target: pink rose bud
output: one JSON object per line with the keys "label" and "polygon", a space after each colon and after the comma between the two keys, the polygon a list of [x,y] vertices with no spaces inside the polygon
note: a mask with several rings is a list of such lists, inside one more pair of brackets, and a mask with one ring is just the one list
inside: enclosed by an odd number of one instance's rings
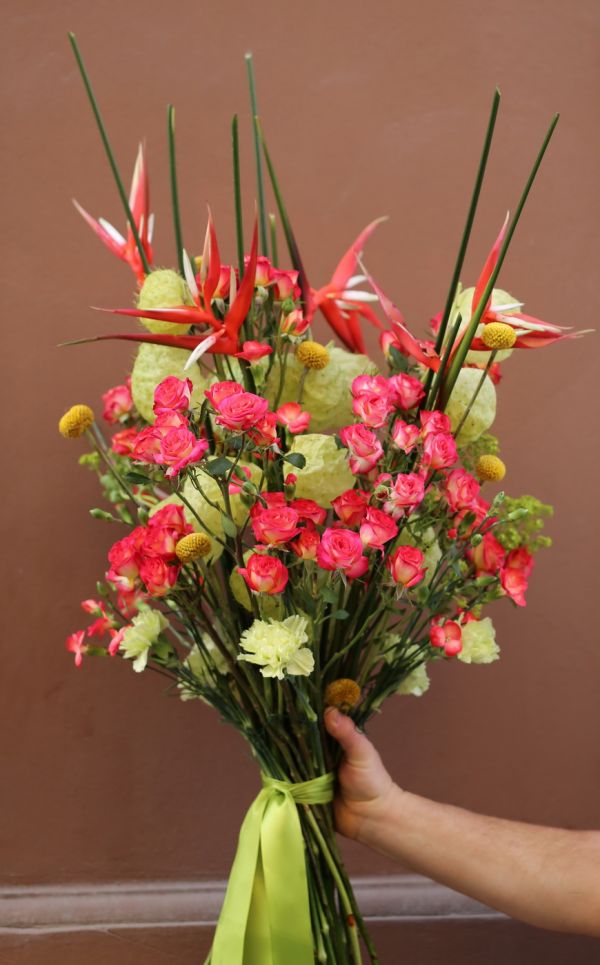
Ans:
{"label": "pink rose bud", "polygon": [[423,567],[424,555],[418,548],[409,546],[399,546],[390,556],[386,562],[387,567],[391,574],[394,582],[407,588],[411,588],[423,580],[427,569]]}
{"label": "pink rose bud", "polygon": [[339,435],[343,445],[349,450],[349,459],[351,471],[355,474],[361,474],[370,472],[384,454],[380,441],[375,433],[362,424],[356,424],[341,429]]}
{"label": "pink rose bud", "polygon": [[153,408],[155,413],[165,410],[170,410],[182,412],[189,409],[192,389],[193,385],[190,379],[181,380],[174,376],[169,376],[156,386],[154,393],[154,401]]}
{"label": "pink rose bud", "polygon": [[445,413],[438,411],[428,411],[424,410],[419,413],[420,420],[423,431],[425,437],[433,433],[451,433],[451,425],[449,417]]}
{"label": "pink rose bud", "polygon": [[359,532],[361,540],[365,546],[375,549],[383,550],[384,544],[397,535],[398,529],[398,525],[392,518],[382,511],[374,507],[369,507],[361,524]]}
{"label": "pink rose bud", "polygon": [[297,556],[305,560],[316,560],[317,551],[320,541],[319,533],[313,523],[308,522],[306,526],[301,530],[299,536],[289,546]]}
{"label": "pink rose bud", "polygon": [[414,447],[419,439],[420,433],[419,429],[416,425],[407,423],[398,418],[394,423],[391,435],[395,445],[406,453],[410,452]]}
{"label": "pink rose bud", "polygon": [[288,582],[288,570],[280,560],[274,557],[255,553],[249,557],[246,568],[238,568],[238,572],[242,575],[251,591],[271,594],[281,593]]}
{"label": "pink rose bud", "polygon": [[339,518],[346,526],[351,527],[358,526],[364,517],[369,503],[369,493],[361,490],[353,489],[345,491],[333,500],[331,504],[336,514]]}
{"label": "pink rose bud", "polygon": [[445,494],[451,509],[455,512],[465,509],[471,509],[475,504],[479,495],[480,489],[480,483],[469,473],[463,469],[454,469],[447,475],[445,486]]}
{"label": "pink rose bud", "polygon": [[406,374],[402,373],[390,377],[388,381],[391,398],[394,404],[402,409],[407,410],[416,406],[425,395],[423,384],[416,378]]}
{"label": "pink rose bud", "polygon": [[281,319],[280,324],[280,332],[294,337],[304,335],[310,324],[310,320],[304,317],[300,309],[294,309]]}
{"label": "pink rose bud", "polygon": [[458,454],[456,444],[454,438],[451,434],[443,433],[431,433],[425,437],[424,448],[423,463],[431,469],[436,470],[452,466],[458,460]]}
{"label": "pink rose bud", "polygon": [[115,424],[119,422],[130,413],[133,407],[133,402],[129,385],[123,384],[110,389],[102,395],[104,405],[103,412],[103,418],[111,424]]}
{"label": "pink rose bud", "polygon": [[397,474],[393,483],[384,498],[383,509],[396,520],[401,517],[408,509],[412,509],[421,503],[425,495],[423,478],[417,473]]}

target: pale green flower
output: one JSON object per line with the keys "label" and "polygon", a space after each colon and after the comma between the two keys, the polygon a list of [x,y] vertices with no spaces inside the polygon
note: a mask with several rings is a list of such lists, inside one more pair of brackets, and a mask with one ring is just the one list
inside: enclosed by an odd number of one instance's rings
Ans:
{"label": "pale green flower", "polygon": [[[175,271],[171,269],[156,269],[146,276],[138,297],[137,308],[150,310],[164,308],[176,307],[193,304],[188,287],[184,279]],[[152,333],[161,334],[184,334],[189,330],[189,326],[146,318],[140,318],[141,323]]]}
{"label": "pale green flower", "polygon": [[[480,435],[488,430],[493,423],[496,415],[496,393],[494,385],[490,378],[486,376],[482,386],[463,425],[457,438],[458,445],[464,445],[477,439]],[[452,431],[456,431],[472,399],[483,374],[481,370],[474,368],[462,368],[457,379],[445,411],[450,419]]]}
{"label": "pale green flower", "polygon": [[487,617],[480,620],[470,621],[461,627],[462,635],[462,649],[458,654],[458,659],[465,663],[487,664],[499,659],[500,649],[496,642],[496,634],[491,618]]}
{"label": "pale green flower", "polygon": [[295,436],[290,451],[301,453],[306,458],[306,464],[303,469],[292,468],[297,477],[295,494],[297,498],[311,499],[328,509],[332,500],[342,492],[354,486],[355,479],[350,469],[346,449],[338,449],[334,437],[315,433]]}
{"label": "pale green flower", "polygon": [[199,367],[195,365],[184,372],[184,366],[190,354],[187,350],[144,343],[138,349],[131,373],[131,392],[136,409],[147,422],[154,423],[155,415],[153,411],[154,393],[156,386],[168,376],[174,376],[180,379],[188,378],[193,382],[190,406],[200,406],[204,400],[204,392],[209,384],[209,379],[203,376]]}
{"label": "pale green flower", "polygon": [[[351,384],[354,378],[363,374],[376,375],[379,369],[367,356],[349,352],[330,343],[327,348],[331,360],[325,368],[308,370],[296,361],[295,355],[290,352],[287,359],[283,390],[278,404],[301,401],[302,409],[311,413],[310,429],[314,432],[336,431],[354,421],[352,406]],[[280,367],[277,361],[273,366],[265,387],[264,395],[274,405],[280,382]],[[300,399],[301,380],[304,375],[304,381]]]}
{"label": "pale green flower", "polygon": [[125,629],[119,648],[126,659],[133,659],[133,669],[137,672],[143,671],[147,664],[150,648],[157,643],[160,634],[168,625],[167,619],[159,611],[143,606],[133,618],[131,626]]}
{"label": "pale green flower", "polygon": [[423,695],[430,687],[430,682],[425,663],[423,663],[405,677],[400,684],[396,693],[403,695],[413,695],[419,697]]}
{"label": "pale green flower", "polygon": [[[196,643],[195,643],[184,662],[184,666],[189,669],[202,686],[209,687],[214,686],[214,681],[211,674],[211,670],[218,674],[226,674],[228,670],[228,664],[226,659],[206,632],[202,632],[202,641],[207,652],[210,669],[207,669],[207,660]],[[204,699],[183,681],[178,686],[181,700],[185,701],[198,698]]]}
{"label": "pale green flower", "polygon": [[[473,296],[475,289],[471,287],[460,291],[457,296],[449,319],[448,330],[449,332],[459,312],[461,316],[461,323],[459,331],[462,333],[470,323],[472,315],[471,309]],[[517,299],[502,289],[493,289],[491,305],[492,310],[513,305],[512,312],[521,310]],[[489,359],[491,353],[487,351],[470,351],[466,357],[466,363],[485,366]],[[509,358],[512,353],[513,348],[496,352],[495,361],[501,362]],[[477,327],[476,335],[480,336],[485,325],[481,324]],[[511,312],[510,308],[502,313],[510,316]]]}
{"label": "pale green flower", "polygon": [[259,665],[263,676],[283,679],[285,674],[308,676],[314,668],[314,656],[310,649],[302,645],[308,641],[307,628],[307,620],[295,614],[282,621],[270,621],[256,620],[242,635],[240,643],[245,652],[237,658]]}

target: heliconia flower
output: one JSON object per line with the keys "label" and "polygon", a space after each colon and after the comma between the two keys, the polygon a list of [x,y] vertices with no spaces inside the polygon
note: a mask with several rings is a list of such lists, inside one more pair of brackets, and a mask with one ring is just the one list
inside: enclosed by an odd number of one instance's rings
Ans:
{"label": "heliconia flower", "polygon": [[351,391],[354,398],[364,395],[377,395],[387,399],[390,395],[390,390],[389,381],[385,376],[363,374],[354,378],[351,385]]}
{"label": "heliconia flower", "polygon": [[85,630],[79,630],[67,637],[66,644],[66,649],[70,652],[74,654],[75,667],[80,667],[83,660],[83,656],[88,650],[88,646],[85,642]]}
{"label": "heliconia flower", "polygon": [[421,422],[423,436],[426,437],[433,433],[451,433],[451,423],[449,417],[443,412],[435,410],[433,411],[422,410],[419,414],[420,424]]}
{"label": "heliconia flower", "polygon": [[412,509],[421,503],[424,498],[425,493],[423,477],[415,472],[397,475],[384,497],[383,510],[395,519],[400,518],[408,509]]}
{"label": "heliconia flower", "polygon": [[472,509],[475,505],[480,493],[480,484],[470,473],[463,469],[455,469],[450,472],[447,477],[445,482],[444,491],[450,507],[455,512]]}
{"label": "heliconia flower", "polygon": [[442,624],[432,621],[429,634],[430,638],[430,642],[432,646],[444,649],[446,656],[453,656],[459,653],[462,648],[462,635],[460,626],[456,621],[449,620]]}
{"label": "heliconia flower", "polygon": [[289,544],[294,553],[300,558],[306,560],[315,560],[318,546],[320,542],[320,536],[315,526],[312,522],[308,522],[306,526],[302,528],[297,538]]}
{"label": "heliconia flower", "polygon": [[366,513],[370,498],[369,493],[356,489],[351,489],[345,491],[335,498],[331,504],[336,514],[339,518],[346,526],[351,527],[358,526],[362,521]]}
{"label": "heliconia flower", "polygon": [[353,412],[366,425],[372,428],[380,428],[386,424],[388,417],[393,410],[393,406],[389,402],[387,397],[374,394],[362,393],[353,399]]}
{"label": "heliconia flower", "polygon": [[432,433],[426,436],[423,449],[423,463],[429,468],[433,470],[438,470],[444,468],[448,468],[454,464],[458,458],[458,453],[455,440],[452,434],[448,433]]}
{"label": "heliconia flower", "polygon": [[357,532],[342,528],[329,528],[324,531],[317,549],[316,556],[318,564],[321,568],[328,570],[340,570],[349,578],[354,579],[364,574],[368,568],[369,563],[367,557],[363,555],[363,544]]}
{"label": "heliconia flower", "polygon": [[216,410],[220,404],[226,398],[232,395],[242,393],[244,390],[240,383],[233,381],[222,381],[214,384],[207,390],[205,391],[205,395]]}
{"label": "heliconia flower", "polygon": [[417,443],[421,433],[417,425],[407,423],[398,418],[393,425],[391,436],[394,443],[397,447],[407,453],[411,451]]}
{"label": "heliconia flower", "polygon": [[310,325],[310,319],[304,317],[301,309],[294,309],[281,318],[279,326],[281,333],[295,337],[304,334]]}
{"label": "heliconia flower", "polygon": [[223,398],[215,407],[218,413],[217,423],[233,431],[242,432],[257,426],[265,419],[269,405],[267,400],[253,393],[241,391]]}
{"label": "heliconia flower", "polygon": [[251,363],[257,361],[273,352],[273,348],[257,341],[251,340],[243,342],[242,350],[234,353],[234,357],[243,359]]}
{"label": "heliconia flower", "polygon": [[494,575],[498,573],[504,563],[506,554],[504,549],[497,539],[490,533],[486,533],[483,537],[482,541],[476,546],[472,548],[467,552],[478,573],[488,573]]}
{"label": "heliconia flower", "polygon": [[360,317],[381,330],[383,325],[367,303],[378,300],[371,292],[356,290],[356,285],[366,280],[366,276],[356,274],[364,245],[382,219],[378,219],[366,227],[359,235],[341,259],[329,283],[317,290],[311,288],[309,302],[306,313],[310,324],[315,311],[319,308],[338,337],[350,351],[365,354],[365,347],[360,325]]}
{"label": "heliconia flower", "polygon": [[[151,244],[154,219],[149,210],[149,189],[146,166],[144,147],[141,143],[138,149],[129,198],[129,205],[140,240],[148,262],[152,263],[152,253]],[[128,264],[134,272],[139,283],[143,282],[145,274],[138,249],[130,226],[128,223],[126,239],[109,223],[104,218],[94,219],[73,199],[75,207],[109,251]]]}
{"label": "heliconia flower", "polygon": [[413,376],[402,373],[389,377],[388,382],[390,396],[393,403],[402,409],[407,410],[415,407],[425,395],[424,387],[421,381]]}
{"label": "heliconia flower", "polygon": [[300,520],[310,521],[315,524],[320,525],[324,523],[327,516],[327,510],[311,499],[305,498],[299,498],[292,501],[291,506],[298,514]]}
{"label": "heliconia flower", "polygon": [[419,548],[406,545],[397,548],[387,559],[386,566],[392,576],[394,582],[408,589],[423,581],[427,568],[423,566],[424,554]]}
{"label": "heliconia flower", "polygon": [[254,427],[248,430],[248,436],[257,447],[264,448],[274,445],[278,441],[277,426],[277,417],[275,413],[267,412],[263,420]]}
{"label": "heliconia flower", "polygon": [[140,578],[150,596],[155,597],[162,597],[169,593],[176,582],[179,572],[180,567],[169,565],[162,557],[154,556],[145,557],[140,566]]}
{"label": "heliconia flower", "polygon": [[101,396],[104,404],[103,413],[103,418],[108,422],[112,424],[116,424],[122,421],[125,416],[129,415],[133,407],[133,401],[130,388],[130,381],[129,378],[126,384],[119,385],[109,389]]}
{"label": "heliconia flower", "polygon": [[304,411],[299,403],[289,402],[282,405],[276,410],[276,414],[278,421],[288,429],[293,435],[307,430],[309,426],[312,413]]}
{"label": "heliconia flower", "polygon": [[262,554],[253,553],[249,558],[245,568],[237,567],[238,571],[243,577],[251,591],[271,594],[281,593],[287,584],[289,576],[287,568],[278,558]]}
{"label": "heliconia flower", "polygon": [[384,512],[374,507],[368,507],[365,516],[360,525],[359,533],[362,543],[369,548],[383,550],[383,545],[398,534],[398,525],[394,520]]}
{"label": "heliconia flower", "polygon": [[193,384],[190,379],[180,379],[175,376],[169,376],[159,383],[154,390],[154,398],[153,409],[156,414],[163,410],[176,411],[185,411],[189,409]]}
{"label": "heliconia flower", "polygon": [[349,460],[352,473],[356,474],[367,473],[374,468],[384,454],[382,446],[376,434],[364,425],[358,424],[345,427],[339,431],[339,436],[344,446],[349,450],[350,456]]}
{"label": "heliconia flower", "polygon": [[198,286],[189,258],[184,251],[183,257],[185,278],[194,304],[152,309],[109,309],[112,313],[180,324],[187,329],[191,326],[202,326],[205,330],[199,334],[185,334],[181,335],[148,333],[98,335],[96,340],[117,339],[188,349],[190,353],[185,368],[189,367],[205,353],[234,355],[239,349],[238,339],[241,328],[253,302],[258,248],[257,220],[255,221],[248,267],[234,297],[231,291],[229,305],[224,318],[217,317],[211,306],[221,274],[221,265],[217,239],[212,218],[209,210],[206,248],[208,252],[207,259],[203,257],[202,284]]}
{"label": "heliconia flower", "polygon": [[110,443],[111,448],[115,453],[126,456],[131,456],[138,436],[138,432],[134,427],[130,427],[114,434]]}
{"label": "heliconia flower", "polygon": [[257,542],[273,545],[285,543],[297,536],[300,531],[299,522],[299,514],[292,508],[283,505],[268,509],[262,508],[251,517],[251,525]]}

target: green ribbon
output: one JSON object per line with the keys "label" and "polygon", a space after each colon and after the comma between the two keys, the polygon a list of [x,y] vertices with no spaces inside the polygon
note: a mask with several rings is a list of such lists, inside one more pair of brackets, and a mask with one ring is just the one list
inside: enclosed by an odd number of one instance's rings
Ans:
{"label": "green ribbon", "polygon": [[309,781],[295,784],[262,776],[263,787],[247,813],[241,828],[238,845],[211,951],[205,965],[314,965],[314,952],[303,838],[297,804],[328,804],[333,798],[334,774],[328,773]]}

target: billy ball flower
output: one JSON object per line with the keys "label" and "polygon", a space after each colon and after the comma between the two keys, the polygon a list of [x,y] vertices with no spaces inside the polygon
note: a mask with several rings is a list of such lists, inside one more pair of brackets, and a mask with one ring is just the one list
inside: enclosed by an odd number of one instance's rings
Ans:
{"label": "billy ball flower", "polygon": [[71,407],[61,418],[58,425],[59,431],[64,438],[77,438],[84,434],[94,421],[94,412],[90,407],[84,404],[76,404]]}
{"label": "billy ball flower", "polygon": [[308,340],[301,343],[296,352],[296,357],[299,363],[307,369],[313,369],[320,370],[325,368],[329,364],[330,358],[327,348],[319,343],[311,340]]}
{"label": "billy ball flower", "polygon": [[503,461],[497,456],[490,454],[484,454],[477,459],[476,470],[477,476],[483,481],[499,481],[503,479],[506,473],[506,467]]}
{"label": "billy ball flower", "polygon": [[208,555],[212,547],[212,543],[208,535],[201,533],[191,533],[178,541],[175,548],[175,552],[180,562],[184,564],[190,563]]}
{"label": "billy ball flower", "polygon": [[285,674],[307,676],[314,670],[314,657],[310,649],[303,646],[308,640],[306,618],[295,615],[281,621],[271,621],[255,620],[251,626],[243,632],[240,643],[245,653],[239,655],[238,659],[260,665],[262,676],[283,679]]}
{"label": "billy ball flower", "polygon": [[486,324],[481,335],[481,340],[487,348],[495,351],[500,350],[504,350],[512,348],[516,341],[517,336],[515,330],[508,324],[501,322],[492,322]]}
{"label": "billy ball flower", "polygon": [[360,699],[361,689],[359,685],[355,680],[346,678],[341,678],[331,682],[327,687],[325,691],[325,705],[328,707],[335,707],[345,713],[347,713],[357,705]]}

